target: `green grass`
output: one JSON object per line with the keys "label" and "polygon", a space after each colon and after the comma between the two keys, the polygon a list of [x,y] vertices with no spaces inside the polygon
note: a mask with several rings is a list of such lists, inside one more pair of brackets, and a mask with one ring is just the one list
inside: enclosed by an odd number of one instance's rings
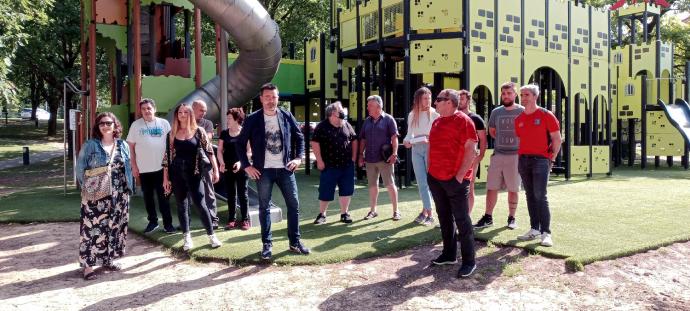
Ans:
{"label": "green grass", "polygon": [[[520,229],[508,231],[504,226],[507,210],[506,195],[502,192],[494,215],[496,225],[476,233],[477,239],[488,241],[492,244],[517,246],[545,256],[566,259],[567,267],[576,270],[591,262],[624,256],[660,247],[671,243],[690,240],[690,229],[686,221],[690,216],[688,201],[690,197],[690,179],[687,172],[677,168],[671,169],[662,168],[657,170],[619,169],[610,177],[597,177],[590,180],[576,178],[566,182],[556,176],[549,185],[549,196],[552,214],[552,229],[555,246],[551,248],[540,247],[537,242],[518,242],[514,238],[528,228],[528,217],[523,193],[521,194],[517,217]],[[368,209],[366,189],[358,184],[352,204],[354,223],[347,225],[338,222],[337,206],[332,204],[327,225],[317,226],[310,224],[318,212],[317,195],[318,175],[308,176],[300,174],[298,178],[301,207],[301,228],[303,240],[314,252],[309,256],[292,255],[287,252],[286,220],[273,225],[275,263],[281,264],[321,264],[384,255],[418,245],[439,242],[440,236],[437,229],[411,224],[421,207],[415,187],[399,191],[403,220],[397,223],[390,220],[391,208],[386,193],[381,193],[378,219],[367,221],[360,220]],[[0,199],[0,222],[65,221],[77,221],[79,216],[79,195],[73,191],[64,197],[61,188],[53,189],[44,188],[16,193]],[[256,263],[261,245],[259,227],[246,231],[217,231],[224,246],[218,249],[211,249],[199,222],[195,220],[193,233],[196,247],[189,254],[196,260],[217,260],[238,264]],[[147,222],[141,198],[136,196],[131,203],[130,228],[136,232],[142,232]],[[147,237],[174,249],[178,249],[182,246],[181,234],[168,235],[159,232]],[[484,190],[478,189],[477,204],[472,216],[475,220],[484,212]],[[521,273],[512,263],[506,263],[505,269],[511,276]],[[221,202],[219,208],[221,220],[227,220],[227,206]],[[276,187],[273,198],[280,207],[285,205]]]}
{"label": "green grass", "polygon": [[63,146],[63,122],[58,119],[57,124],[58,135],[54,136],[46,136],[47,132],[47,121],[39,121],[39,127],[36,129],[34,121],[15,119],[10,120],[6,126],[3,118],[0,122],[0,160],[5,160],[20,157],[22,156],[24,146],[29,146],[31,153],[46,151],[62,150]]}

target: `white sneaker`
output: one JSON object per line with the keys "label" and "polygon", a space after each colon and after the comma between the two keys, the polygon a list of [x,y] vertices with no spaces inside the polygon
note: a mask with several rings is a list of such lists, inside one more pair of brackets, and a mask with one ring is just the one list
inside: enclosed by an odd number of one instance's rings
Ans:
{"label": "white sneaker", "polygon": [[533,229],[530,229],[529,231],[524,234],[517,237],[518,240],[526,241],[535,239],[536,238],[540,236],[541,236],[541,232],[537,230]]}
{"label": "white sneaker", "polygon": [[211,234],[213,235],[208,235],[209,240],[212,248],[217,248],[221,246],[222,244],[218,239],[215,234]]}
{"label": "white sneaker", "polygon": [[189,251],[192,247],[193,249],[193,242],[192,240],[191,233],[187,233],[184,235],[184,239],[183,250],[185,251]]}
{"label": "white sneaker", "polygon": [[543,233],[541,237],[541,246],[549,247],[553,246],[553,242],[551,236],[551,234],[547,233]]}

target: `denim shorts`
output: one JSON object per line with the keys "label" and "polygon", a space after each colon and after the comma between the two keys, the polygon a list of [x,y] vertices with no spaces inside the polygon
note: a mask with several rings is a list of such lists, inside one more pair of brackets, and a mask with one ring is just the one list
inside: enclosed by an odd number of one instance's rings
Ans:
{"label": "denim shorts", "polygon": [[338,188],[338,192],[340,197],[352,196],[354,192],[354,162],[352,162],[345,167],[341,168],[325,168],[322,172],[321,170],[319,189],[319,201],[333,201],[334,199],[336,185]]}

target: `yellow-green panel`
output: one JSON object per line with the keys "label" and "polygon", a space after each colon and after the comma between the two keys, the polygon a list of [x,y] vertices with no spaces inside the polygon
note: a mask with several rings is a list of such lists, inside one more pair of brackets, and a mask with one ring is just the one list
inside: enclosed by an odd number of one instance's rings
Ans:
{"label": "yellow-green panel", "polygon": [[395,69],[395,79],[398,80],[404,80],[404,62],[396,62]]}
{"label": "yellow-green panel", "polygon": [[362,43],[373,41],[378,39],[379,32],[379,28],[378,1],[369,1],[360,6],[360,39]]}
{"label": "yellow-green panel", "polygon": [[307,73],[306,82],[307,90],[311,92],[312,91],[319,91],[321,79],[320,74],[321,59],[320,50],[320,38],[316,38],[308,41],[306,45],[306,55],[307,59],[306,64],[306,75]]}
{"label": "yellow-green panel", "polygon": [[592,83],[591,85],[593,96],[597,94],[602,94],[606,98],[608,98],[608,67],[606,61],[598,59],[593,59],[591,68],[592,74]]}
{"label": "yellow-green panel", "polygon": [[422,79],[423,83],[428,84],[433,84],[434,82],[434,73],[423,73],[422,75]]}
{"label": "yellow-green panel", "polygon": [[[157,110],[161,112],[170,111],[178,102],[181,99],[195,89],[195,81],[191,78],[185,78],[177,76],[144,76],[142,79],[142,98],[153,98],[157,105]],[[135,109],[133,105],[131,109]]]}
{"label": "yellow-green panel", "polygon": [[626,46],[613,48],[611,51],[611,63],[614,67],[612,69],[612,73],[614,77],[617,73],[619,77],[626,77],[630,76],[629,56],[629,52],[630,46],[628,45],[624,45]]}
{"label": "yellow-green panel", "polygon": [[592,16],[592,27],[591,31],[592,39],[592,59],[599,59],[604,62],[608,62],[608,48],[609,44],[608,23],[608,13],[605,11],[593,8],[591,16]]}
{"label": "yellow-green panel", "polygon": [[647,133],[652,134],[674,134],[679,132],[671,123],[663,111],[647,111]]}
{"label": "yellow-green panel", "polygon": [[484,183],[486,182],[488,169],[490,162],[491,155],[493,154],[494,150],[492,149],[486,149],[485,151],[485,155],[479,165],[480,177],[476,178],[475,182],[478,183]]}
{"label": "yellow-green panel", "polygon": [[403,1],[399,0],[382,0],[383,20],[383,24],[382,26],[383,36],[386,37],[394,35],[398,36],[402,34],[404,29],[403,30],[404,8]]}
{"label": "yellow-green panel", "polygon": [[589,58],[590,39],[589,38],[590,33],[589,28],[589,8],[584,8],[580,6],[576,6],[573,1],[570,1],[571,11],[571,26],[569,30],[569,34],[571,38],[571,45],[570,47],[573,57],[584,57]]}
{"label": "yellow-green panel", "polygon": [[656,50],[655,43],[651,42],[651,44],[643,43],[636,45],[630,46],[633,50],[633,69],[632,73],[633,77],[642,71],[648,71],[650,76],[654,75],[656,67]]}
{"label": "yellow-green panel", "polygon": [[349,95],[349,106],[348,113],[350,117],[353,121],[357,121],[358,119],[357,95],[357,92],[351,92]]}
{"label": "yellow-green panel", "polygon": [[357,45],[357,26],[356,19],[352,18],[347,20],[342,19],[344,15],[343,13],[341,16],[340,43],[340,46],[343,51],[354,49]]}
{"label": "yellow-green panel", "polygon": [[493,1],[483,1],[471,0],[470,3],[469,13],[470,18],[468,25],[470,30],[469,34],[472,42],[478,42],[493,43],[495,39],[495,33],[496,25],[494,25],[495,21],[495,10]]}
{"label": "yellow-green panel", "polygon": [[640,2],[642,3],[629,4],[619,10],[618,13],[621,16],[636,14],[640,14],[644,12],[646,10],[649,12],[657,14],[661,13],[660,12],[660,8],[656,6],[648,5],[645,3]]}
{"label": "yellow-green panel", "polygon": [[294,116],[296,120],[300,122],[304,122],[305,118],[305,114],[304,116],[305,111],[305,107],[301,105],[299,106],[295,106],[294,109]]}
{"label": "yellow-green panel", "polygon": [[472,92],[476,87],[483,85],[487,87],[491,90],[493,90],[495,81],[494,72],[495,61],[494,54],[494,48],[493,44],[476,42],[471,43],[469,58],[470,68],[469,90]]}
{"label": "yellow-green panel", "polygon": [[118,49],[122,51],[123,55],[127,55],[127,27],[125,26],[114,25],[102,24],[97,24],[96,27],[97,33],[101,35],[106,38],[114,40],[115,45]]}
{"label": "yellow-green panel", "polygon": [[571,146],[571,174],[576,175],[589,174],[589,146]]}
{"label": "yellow-green panel", "polygon": [[460,79],[456,77],[444,77],[444,88],[449,88],[459,90],[460,88]]}
{"label": "yellow-green panel", "polygon": [[175,6],[185,8],[186,10],[193,11],[194,7],[194,6],[190,1],[184,0],[141,0],[141,7],[143,7],[147,6],[151,4],[171,4]]}
{"label": "yellow-green panel", "polygon": [[680,133],[676,132],[671,134],[647,134],[647,156],[680,156],[684,155],[684,151],[685,145],[683,138]]}
{"label": "yellow-green panel", "polygon": [[641,118],[641,84],[639,79],[623,77],[618,80],[617,102],[618,110],[618,119],[637,119]]}
{"label": "yellow-green panel", "polygon": [[673,43],[662,42],[661,44],[660,51],[660,68],[662,71],[665,70],[672,71],[673,65]]}
{"label": "yellow-green panel", "polygon": [[460,72],[462,69],[462,40],[458,39],[438,39],[434,40],[419,40],[409,42],[412,48],[410,53],[411,67],[411,73],[440,72]]}
{"label": "yellow-green panel", "polygon": [[567,86],[568,80],[568,59],[567,54],[554,53],[535,50],[525,50],[524,63],[525,71],[525,81],[528,81],[535,71],[543,67],[548,67],[555,70],[558,74],[563,82],[564,85]]}
{"label": "yellow-green panel", "polygon": [[337,56],[335,52],[331,53],[328,47],[325,50],[325,73],[326,77],[324,77],[325,81],[325,98],[335,99],[338,97],[337,94]]}
{"label": "yellow-green panel", "polygon": [[568,2],[558,1],[549,1],[549,26],[548,24],[549,35],[548,42],[549,52],[568,55],[568,38],[569,34],[568,27]]}
{"label": "yellow-green panel", "polygon": [[454,28],[459,32],[462,22],[462,1],[452,0],[416,0],[410,2],[410,25],[412,30],[431,29]]}
{"label": "yellow-green panel", "polygon": [[[519,48],[508,46],[499,46],[498,53],[498,59],[497,64],[501,64],[498,67],[498,84],[500,85],[506,82],[510,81],[520,84],[521,64],[521,52]],[[494,94],[495,97],[501,94]]]}
{"label": "yellow-green panel", "polygon": [[[529,20],[525,19],[524,22],[521,13],[521,2],[518,0],[502,0],[498,9],[498,17],[497,15],[498,24],[496,30],[498,33],[498,39],[499,49],[505,47],[515,47],[520,48],[522,44],[521,39],[522,23],[528,24]],[[482,1],[485,2],[489,2],[493,5],[493,1]]]}
{"label": "yellow-green panel", "polygon": [[588,58],[584,57],[573,57],[571,61],[571,92],[575,94],[580,92],[584,94],[589,94],[589,63]]}
{"label": "yellow-green panel", "polygon": [[665,103],[670,104],[668,103],[673,103],[671,98],[670,97],[670,87],[671,89],[670,82],[670,73],[667,69],[662,69],[661,79],[660,81],[659,98]]}
{"label": "yellow-green panel", "polygon": [[602,174],[610,172],[610,162],[611,164],[610,157],[609,146],[592,146],[592,168],[593,174]]}
{"label": "yellow-green panel", "polygon": [[[538,1],[524,1],[525,35],[524,44],[525,50],[540,50],[544,51],[546,47],[546,25],[545,6],[544,2]],[[501,33],[505,32],[505,27],[501,27]]]}

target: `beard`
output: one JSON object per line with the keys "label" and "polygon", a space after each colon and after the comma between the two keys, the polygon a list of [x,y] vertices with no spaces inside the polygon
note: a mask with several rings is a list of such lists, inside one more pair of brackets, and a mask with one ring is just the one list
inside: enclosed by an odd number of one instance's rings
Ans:
{"label": "beard", "polygon": [[509,107],[513,105],[514,105],[514,101],[507,101],[501,100],[502,105],[505,107]]}

